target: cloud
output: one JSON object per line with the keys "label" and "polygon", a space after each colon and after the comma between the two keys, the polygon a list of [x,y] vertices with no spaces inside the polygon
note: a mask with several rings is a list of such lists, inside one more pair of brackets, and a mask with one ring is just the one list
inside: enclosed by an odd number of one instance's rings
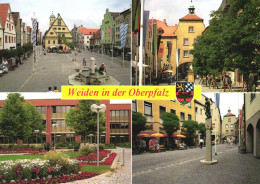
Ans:
{"label": "cloud", "polygon": [[126,9],[130,8],[131,0],[70,0],[36,0],[38,1],[32,0],[0,0],[0,3],[10,3],[12,11],[20,12],[20,16],[27,25],[31,26],[31,17],[33,16],[33,12],[35,12],[35,15],[38,20],[40,24],[40,28],[44,33],[49,27],[49,17],[53,11],[56,17],[58,13],[60,13],[65,22],[69,28],[69,29],[73,29],[74,24],[79,25],[83,25],[89,28],[99,28],[102,22],[106,9],[107,7],[111,11],[120,12]]}
{"label": "cloud", "polygon": [[[161,1],[155,0],[146,0],[145,3],[145,10],[151,11],[150,12],[150,18],[155,17],[153,18],[161,20],[166,19],[168,25],[174,25],[179,23],[179,19],[183,17],[188,14],[188,7],[190,6],[191,2],[188,0],[159,0]],[[209,15],[213,10],[217,10],[221,4],[222,0],[194,0],[193,3],[195,7],[195,14],[204,19],[204,23],[207,27],[208,25],[209,19]]]}

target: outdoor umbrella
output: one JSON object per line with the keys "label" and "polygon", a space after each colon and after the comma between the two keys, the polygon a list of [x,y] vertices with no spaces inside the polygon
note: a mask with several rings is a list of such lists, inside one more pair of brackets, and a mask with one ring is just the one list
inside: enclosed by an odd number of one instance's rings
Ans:
{"label": "outdoor umbrella", "polygon": [[166,70],[163,72],[168,73],[173,73],[173,71],[171,70]]}
{"label": "outdoor umbrella", "polygon": [[146,133],[140,133],[136,136],[141,137],[151,137],[151,135]]}
{"label": "outdoor umbrella", "polygon": [[151,137],[164,137],[164,134],[158,133],[154,133],[156,134],[152,134]]}

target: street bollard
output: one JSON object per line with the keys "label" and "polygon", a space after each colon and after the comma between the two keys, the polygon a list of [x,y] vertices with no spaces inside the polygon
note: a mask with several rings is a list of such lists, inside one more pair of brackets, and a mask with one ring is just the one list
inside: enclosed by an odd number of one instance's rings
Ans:
{"label": "street bollard", "polygon": [[124,166],[125,158],[125,150],[123,148],[123,161],[122,166]]}

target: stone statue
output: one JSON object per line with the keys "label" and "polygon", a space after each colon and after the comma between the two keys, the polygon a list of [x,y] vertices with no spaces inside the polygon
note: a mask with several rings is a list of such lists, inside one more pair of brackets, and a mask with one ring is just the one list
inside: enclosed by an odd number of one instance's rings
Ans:
{"label": "stone statue", "polygon": [[210,119],[212,116],[211,115],[211,111],[210,107],[211,103],[211,99],[207,98],[204,100],[206,100],[205,105],[205,109],[204,107],[206,117],[208,118],[206,119]]}

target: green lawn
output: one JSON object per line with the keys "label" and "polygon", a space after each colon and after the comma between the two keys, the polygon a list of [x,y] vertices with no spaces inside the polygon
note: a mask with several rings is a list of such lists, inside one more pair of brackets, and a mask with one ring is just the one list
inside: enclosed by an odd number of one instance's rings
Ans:
{"label": "green lawn", "polygon": [[102,174],[110,170],[110,165],[100,165],[99,167],[90,165],[91,166],[87,165],[84,165],[82,169],[80,170],[90,172],[95,172],[99,174]]}
{"label": "green lawn", "polygon": [[43,159],[43,156],[41,155],[0,155],[0,161],[12,160],[23,159],[34,159],[38,158]]}

